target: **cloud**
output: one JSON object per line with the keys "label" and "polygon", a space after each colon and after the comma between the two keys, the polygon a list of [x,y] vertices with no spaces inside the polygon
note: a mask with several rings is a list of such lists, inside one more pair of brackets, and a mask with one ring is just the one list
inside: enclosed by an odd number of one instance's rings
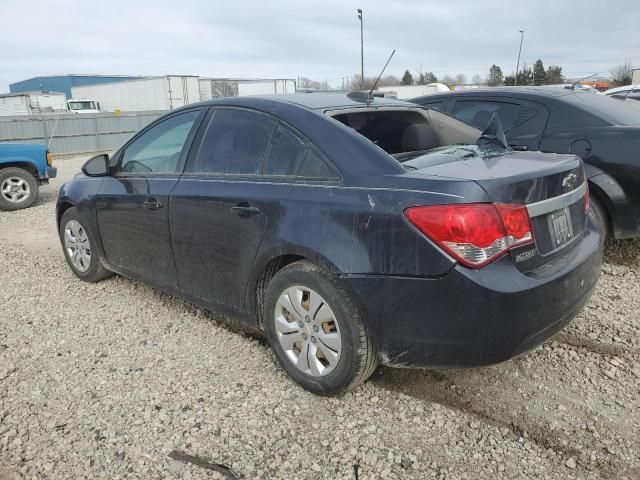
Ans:
{"label": "cloud", "polygon": [[365,72],[370,75],[377,74],[393,48],[398,52],[389,67],[389,72],[400,76],[405,69],[433,71],[438,75],[464,73],[470,79],[476,72],[485,76],[492,63],[500,65],[505,73],[514,71],[519,43],[519,29],[525,29],[522,61],[530,65],[539,57],[547,64],[559,64],[570,77],[604,72],[627,59],[640,67],[640,38],[637,31],[640,3],[631,0],[619,1],[614,5],[589,0],[566,2],[545,0],[483,1],[364,0],[358,3],[334,0],[321,2],[279,1],[256,1],[214,2],[209,0],[155,1],[134,1],[112,0],[105,2],[32,0],[27,8],[23,2],[12,0],[4,4],[0,23],[0,91],[8,90],[8,83],[39,75],[78,73],[151,75],[188,74],[219,77],[307,77],[339,84],[342,78],[359,72],[360,36],[356,8],[363,8],[365,31]]}

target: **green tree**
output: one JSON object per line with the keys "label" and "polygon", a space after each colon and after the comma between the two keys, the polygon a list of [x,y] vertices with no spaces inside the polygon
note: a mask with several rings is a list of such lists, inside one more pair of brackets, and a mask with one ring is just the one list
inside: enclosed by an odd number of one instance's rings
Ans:
{"label": "green tree", "polygon": [[438,78],[437,77],[434,73],[429,71],[430,72],[425,73],[424,77],[425,83],[425,84],[436,83],[438,82]]}
{"label": "green tree", "polygon": [[409,71],[410,70],[406,70],[402,78],[402,85],[412,85],[414,81],[413,82],[413,77]]}
{"label": "green tree", "polygon": [[546,72],[542,60],[538,59],[535,63],[533,69],[533,81],[534,85],[538,86],[546,84],[546,76],[547,78]]}
{"label": "green tree", "polygon": [[546,73],[546,84],[551,85],[564,83],[564,79],[562,73],[562,67],[558,66],[548,66]]}
{"label": "green tree", "polygon": [[509,75],[505,77],[504,78],[504,85],[507,86],[514,86],[515,84],[515,75]]}
{"label": "green tree", "polygon": [[503,75],[501,68],[493,63],[489,71],[489,74],[487,80],[487,84],[492,87],[499,86],[504,82]]}
{"label": "green tree", "polygon": [[520,86],[533,85],[533,70],[525,65],[517,74],[517,85]]}
{"label": "green tree", "polygon": [[418,78],[417,83],[419,85],[425,85],[425,75],[422,73],[420,73]]}

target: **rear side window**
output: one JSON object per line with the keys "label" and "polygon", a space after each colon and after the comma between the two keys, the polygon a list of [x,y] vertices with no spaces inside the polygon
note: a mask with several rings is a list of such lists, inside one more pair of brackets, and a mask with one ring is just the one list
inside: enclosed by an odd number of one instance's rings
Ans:
{"label": "rear side window", "polygon": [[309,149],[307,154],[302,163],[298,172],[298,177],[306,178],[335,179],[339,177],[336,171],[315,152],[311,149]]}
{"label": "rear side window", "polygon": [[304,159],[307,148],[304,142],[288,129],[280,125],[274,135],[261,172],[263,175],[278,176],[293,176],[296,172],[301,161]]}
{"label": "rear side window", "polygon": [[482,130],[486,127],[495,112],[499,118],[504,130],[507,131],[529,119],[536,115],[537,111],[534,109],[514,103],[492,101],[472,100],[458,100],[455,104],[452,114],[457,118],[477,127]]}
{"label": "rear side window", "polygon": [[441,101],[436,101],[438,102],[426,103],[422,103],[423,106],[437,110],[442,111],[443,109],[443,102]]}
{"label": "rear side window", "polygon": [[242,110],[220,109],[215,111],[208,124],[202,141],[193,163],[187,166],[188,173],[245,174],[257,174],[260,168],[276,125],[275,121],[264,115]]}

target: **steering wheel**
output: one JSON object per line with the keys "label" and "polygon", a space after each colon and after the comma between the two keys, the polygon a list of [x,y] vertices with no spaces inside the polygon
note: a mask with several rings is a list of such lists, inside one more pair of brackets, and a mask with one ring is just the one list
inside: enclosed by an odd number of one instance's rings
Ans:
{"label": "steering wheel", "polygon": [[127,162],[123,168],[123,171],[128,172],[132,172],[143,171],[150,172],[154,171],[151,168],[144,164],[138,161],[134,160],[131,160]]}

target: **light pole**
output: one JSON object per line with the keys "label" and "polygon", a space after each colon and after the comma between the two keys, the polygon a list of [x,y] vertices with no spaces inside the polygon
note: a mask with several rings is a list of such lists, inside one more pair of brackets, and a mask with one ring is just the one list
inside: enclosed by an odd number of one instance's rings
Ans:
{"label": "light pole", "polygon": [[358,15],[359,21],[360,19],[361,35],[361,89],[364,90],[364,72],[363,51],[363,13],[362,9],[357,9]]}
{"label": "light pole", "polygon": [[522,47],[523,40],[524,30],[519,30],[519,31],[521,34],[521,38],[519,51],[516,70],[515,76],[514,83],[517,87],[517,76],[519,68],[519,65]]}

